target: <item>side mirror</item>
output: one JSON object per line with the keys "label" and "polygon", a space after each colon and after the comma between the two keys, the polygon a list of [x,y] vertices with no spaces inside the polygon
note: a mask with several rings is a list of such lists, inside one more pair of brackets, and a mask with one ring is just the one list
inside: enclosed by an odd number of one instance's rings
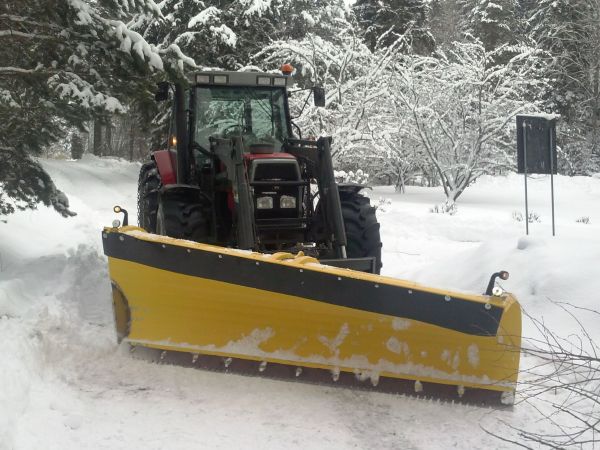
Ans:
{"label": "side mirror", "polygon": [[154,97],[157,102],[168,100],[169,96],[169,83],[167,82],[160,82],[158,83],[157,84],[157,89]]}
{"label": "side mirror", "polygon": [[324,107],[325,105],[325,90],[324,88],[319,86],[315,86],[314,88],[313,86],[313,91],[314,105],[318,107]]}

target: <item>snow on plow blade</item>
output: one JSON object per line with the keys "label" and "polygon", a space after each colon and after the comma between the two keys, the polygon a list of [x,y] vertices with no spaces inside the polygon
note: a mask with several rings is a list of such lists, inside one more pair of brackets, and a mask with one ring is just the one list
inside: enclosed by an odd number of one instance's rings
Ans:
{"label": "snow on plow blade", "polygon": [[509,294],[498,297],[461,294],[422,286],[415,283],[382,276],[321,265],[313,258],[285,253],[270,255],[207,245],[150,234],[137,227],[105,228],[103,232],[104,251],[108,258],[118,336],[132,344],[161,349],[227,357],[354,373],[361,379],[387,377],[458,386],[458,393],[463,387],[513,393],[516,385],[520,353],[521,313],[519,303]]}

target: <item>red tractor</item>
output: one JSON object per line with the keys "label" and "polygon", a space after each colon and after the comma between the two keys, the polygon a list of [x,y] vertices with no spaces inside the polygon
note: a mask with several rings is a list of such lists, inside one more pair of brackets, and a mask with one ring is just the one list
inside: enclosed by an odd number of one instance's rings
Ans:
{"label": "red tractor", "polygon": [[[362,185],[335,183],[329,138],[323,137],[315,141],[302,139],[300,129],[292,122],[288,102],[290,76],[269,73],[208,71],[195,74],[188,89],[179,84],[160,83],[156,96],[157,101],[167,100],[173,91],[173,110],[168,149],[153,152],[150,160],[141,167],[138,191],[138,221],[140,226],[152,233],[226,247],[252,250],[265,253],[302,251],[326,264],[379,274],[381,266],[381,246],[379,224],[368,197],[361,194]],[[315,106],[324,106],[325,96],[322,88],[312,88]]]}
{"label": "red tractor", "polygon": [[[353,386],[367,379],[400,392],[421,392],[475,399],[484,390],[493,399],[507,401],[514,397],[519,369],[522,312],[513,296],[493,287],[497,276],[505,280],[507,272],[494,273],[485,295],[464,294],[373,274],[381,269],[381,241],[375,210],[361,193],[363,185],[335,183],[329,137],[306,141],[293,135],[288,103],[288,76],[266,73],[204,72],[196,74],[190,86],[161,84],[156,99],[167,100],[173,90],[173,118],[168,149],[154,152],[151,160],[142,166],[139,183],[139,224],[150,233],[116,222],[101,232],[111,280],[117,337],[135,347],[160,351],[160,359],[189,362],[200,367],[230,369],[246,374],[250,368],[278,376],[322,380],[324,376]],[[323,89],[313,89],[316,106],[324,105]],[[122,212],[127,225],[127,213],[117,206],[114,212]]]}

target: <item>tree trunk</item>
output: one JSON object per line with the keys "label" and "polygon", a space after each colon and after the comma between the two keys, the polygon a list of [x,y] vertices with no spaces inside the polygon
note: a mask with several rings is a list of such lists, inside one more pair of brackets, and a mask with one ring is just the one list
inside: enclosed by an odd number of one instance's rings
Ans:
{"label": "tree trunk", "polygon": [[108,155],[114,155],[113,149],[112,134],[112,121],[108,119],[108,122],[106,126],[106,134],[105,139],[106,137],[105,144],[106,152],[104,152]]}
{"label": "tree trunk", "polygon": [[134,122],[132,119],[129,134],[129,161],[132,162],[134,157],[135,132]]}
{"label": "tree trunk", "polygon": [[600,154],[599,147],[598,139],[600,135],[600,131],[599,127],[600,121],[600,61],[596,61],[596,65],[593,70],[593,81],[592,124],[592,154]]}
{"label": "tree trunk", "polygon": [[396,181],[395,191],[404,194],[405,192],[405,183],[404,174],[402,170],[399,170],[399,172]]}
{"label": "tree trunk", "polygon": [[102,156],[102,126],[99,120],[95,118],[93,128],[93,154],[96,156]]}

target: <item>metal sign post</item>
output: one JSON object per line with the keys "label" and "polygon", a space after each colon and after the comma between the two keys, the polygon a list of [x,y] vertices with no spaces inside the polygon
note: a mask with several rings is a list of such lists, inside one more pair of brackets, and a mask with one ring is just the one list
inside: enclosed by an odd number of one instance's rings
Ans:
{"label": "metal sign post", "polygon": [[[528,194],[527,175],[528,177],[527,168],[527,164],[524,165],[524,176],[525,198],[525,213],[526,235],[530,234],[529,233],[529,225],[528,202]],[[523,136],[524,134],[523,144],[524,160],[527,161],[527,128],[525,120],[522,125],[523,129]]]}
{"label": "metal sign post", "polygon": [[517,142],[518,172],[524,174],[525,199],[525,214],[526,234],[529,234],[528,176],[533,173],[550,175],[551,189],[552,233],[555,237],[555,209],[553,176],[556,172],[556,121],[559,116],[544,114],[535,115],[517,115]]}
{"label": "metal sign post", "polygon": [[[550,172],[551,188],[551,200],[552,222],[552,235],[555,236],[555,213],[554,190],[553,176],[554,172],[554,159],[552,156],[550,159],[551,168]],[[549,135],[550,151],[552,151],[553,147],[553,131],[550,127],[549,131]]]}

